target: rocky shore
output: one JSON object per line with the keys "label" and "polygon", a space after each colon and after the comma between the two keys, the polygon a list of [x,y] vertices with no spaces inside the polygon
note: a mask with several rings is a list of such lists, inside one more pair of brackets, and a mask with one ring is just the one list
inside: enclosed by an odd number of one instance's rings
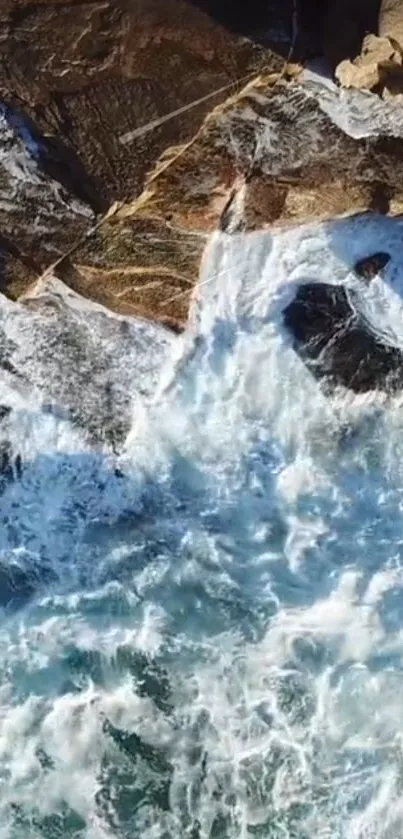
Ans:
{"label": "rocky shore", "polygon": [[[316,0],[262,3],[255,0],[243,12],[224,0],[139,0],[135,3],[112,0],[38,0],[6,0],[0,11],[0,100],[0,241],[2,257],[2,292],[21,302],[46,270],[61,279],[73,290],[120,313],[144,316],[180,331],[185,324],[207,236],[217,228],[229,233],[278,227],[362,212],[400,214],[403,200],[403,148],[399,130],[353,136],[328,114],[305,80],[304,65],[320,56],[322,72],[362,96],[361,88],[372,91],[365,96],[400,97],[399,79],[403,71],[403,3],[397,1],[320,3]],[[330,80],[335,102],[343,89]]]}

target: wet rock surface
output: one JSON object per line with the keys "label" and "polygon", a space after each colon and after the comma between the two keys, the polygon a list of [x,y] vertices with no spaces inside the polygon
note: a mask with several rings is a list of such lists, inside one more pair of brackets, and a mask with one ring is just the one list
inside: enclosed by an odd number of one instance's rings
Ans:
{"label": "wet rock surface", "polygon": [[57,0],[5,0],[0,9],[0,97],[9,105],[24,112],[32,121],[41,136],[46,136],[48,150],[44,160],[54,173],[59,169],[59,178],[77,185],[85,179],[88,199],[94,210],[105,210],[114,200],[137,194],[142,186],[145,174],[166,146],[190,138],[214,102],[200,103],[199,107],[183,113],[174,123],[167,123],[147,137],[124,144],[121,139],[140,126],[203,97],[271,61],[274,67],[280,67],[280,60],[263,52],[260,47],[232,33],[195,4],[182,0],[93,1],[71,0],[64,2]]}
{"label": "wet rock surface", "polygon": [[[21,404],[19,417],[6,405],[2,406],[1,436],[6,435],[10,423],[34,422],[36,412],[76,428],[92,443],[102,444],[111,450],[121,443],[129,429],[138,400],[144,402],[155,387],[160,368],[169,350],[173,337],[171,333],[144,321],[134,322],[129,319],[113,315],[102,308],[88,304],[53,277],[48,277],[26,296],[22,305],[0,299],[0,385],[3,395],[10,389],[20,396]],[[2,450],[0,440],[0,484],[18,475],[18,465],[6,445]]]}
{"label": "wet rock surface", "polygon": [[384,252],[379,252],[358,261],[355,265],[355,270],[358,275],[368,282],[370,281],[380,274],[389,262],[391,258],[389,253]]}
{"label": "wet rock surface", "polygon": [[163,157],[148,178],[145,190],[138,200],[125,203],[110,220],[76,255],[74,275],[64,266],[65,280],[90,297],[102,294],[102,301],[112,307],[125,306],[127,312],[143,314],[180,327],[185,323],[207,236],[217,228],[232,232],[265,229],[371,210],[387,213],[391,202],[397,207],[403,198],[403,152],[400,138],[384,137],[356,140],[348,136],[327,117],[296,77],[280,80],[262,76],[250,83],[236,96],[214,109],[206,119],[192,144]]}
{"label": "wet rock surface", "polygon": [[[403,150],[399,136],[375,136],[353,139],[326,115],[300,79],[301,65],[284,62],[294,39],[296,57],[324,52],[334,67],[341,58],[370,74],[388,65],[403,67],[393,3],[357,0],[337,4],[312,0],[285,3],[253,1],[247,9],[221,0],[140,0],[136,2],[60,0],[6,0],[0,11],[0,94],[6,103],[0,113],[0,220],[1,288],[10,298],[24,300],[28,291],[29,307],[41,306],[59,320],[59,337],[69,348],[74,330],[69,317],[62,329],[64,304],[44,303],[42,272],[63,255],[64,259],[51,271],[74,291],[124,315],[138,315],[180,331],[185,325],[207,238],[217,228],[229,233],[268,229],[365,211],[398,212],[403,205]],[[384,254],[375,254],[371,261],[355,268],[367,283],[382,269]],[[95,224],[117,198],[117,202],[101,226]],[[59,391],[70,412],[77,410]],[[79,416],[85,415],[85,400],[77,409]],[[88,372],[87,357],[78,363]],[[104,402],[120,401],[113,393]],[[99,412],[106,426],[104,404]],[[391,92],[390,74],[384,89]],[[365,44],[360,62],[353,64]]]}
{"label": "wet rock surface", "polygon": [[88,205],[77,198],[74,192],[66,190],[61,183],[44,172],[39,161],[39,147],[24,122],[17,118],[16,114],[3,107],[0,111],[0,290],[14,299],[53,261],[68,250],[77,239],[84,234],[94,222],[94,214]]}
{"label": "wet rock surface", "polygon": [[369,327],[352,308],[345,288],[321,283],[307,284],[299,287],[294,299],[284,311],[284,323],[294,340],[296,350],[314,376],[320,379],[325,379],[333,386],[343,386],[357,393],[378,389],[391,393],[403,387],[403,350],[387,345],[375,334],[371,332]]}

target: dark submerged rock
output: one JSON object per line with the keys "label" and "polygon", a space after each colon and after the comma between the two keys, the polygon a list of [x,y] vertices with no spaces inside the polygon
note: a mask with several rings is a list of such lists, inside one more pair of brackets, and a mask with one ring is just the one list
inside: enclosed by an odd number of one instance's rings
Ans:
{"label": "dark submerged rock", "polygon": [[0,445],[0,492],[4,490],[8,484],[16,479],[21,479],[23,469],[21,456],[18,452],[14,458],[10,444],[6,441],[3,441]]}
{"label": "dark submerged rock", "polygon": [[14,472],[12,464],[12,458],[11,449],[7,443],[3,443],[0,448],[0,488],[2,488],[8,483],[14,479]]}
{"label": "dark submerged rock", "polygon": [[283,312],[284,324],[294,338],[296,350],[314,376],[320,379],[325,378],[334,386],[341,385],[357,393],[377,389],[392,393],[403,387],[403,353],[401,349],[384,344],[369,328],[351,306],[344,288],[321,283],[312,283],[300,286],[294,299]]}
{"label": "dark submerged rock", "polygon": [[0,422],[9,416],[11,412],[11,407],[3,404],[0,404]]}
{"label": "dark submerged rock", "polygon": [[389,254],[385,252],[378,252],[357,262],[355,266],[355,271],[357,274],[368,282],[375,278],[383,269],[387,265],[391,258]]}

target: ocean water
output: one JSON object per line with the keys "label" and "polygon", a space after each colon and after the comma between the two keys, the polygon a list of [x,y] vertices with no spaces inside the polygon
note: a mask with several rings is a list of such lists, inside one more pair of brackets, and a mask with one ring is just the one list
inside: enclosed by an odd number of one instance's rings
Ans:
{"label": "ocean water", "polygon": [[[0,561],[0,839],[366,839],[400,839],[403,829],[403,400],[372,392],[358,397],[342,391],[327,396],[296,355],[282,324],[282,312],[301,282],[344,283],[352,302],[381,334],[402,345],[403,223],[375,216],[363,217],[275,233],[214,236],[208,245],[187,332],[179,338],[135,320],[116,319],[82,303],[56,283],[46,293],[63,307],[64,331],[55,333],[55,321],[37,304],[34,312],[1,300],[0,324],[6,336],[9,362],[3,381]],[[99,420],[105,381],[117,383],[118,413],[126,418],[112,445],[97,432],[99,421],[86,433],[92,401]],[[385,274],[363,288],[351,270],[356,260],[381,249],[392,254]],[[66,334],[74,321],[76,349],[86,339],[88,392],[80,381]],[[28,354],[20,349],[32,331],[33,316],[36,330]],[[76,388],[86,395],[84,413],[77,410]],[[91,378],[91,357],[97,358],[96,379]],[[44,389],[53,408],[44,411]]]}

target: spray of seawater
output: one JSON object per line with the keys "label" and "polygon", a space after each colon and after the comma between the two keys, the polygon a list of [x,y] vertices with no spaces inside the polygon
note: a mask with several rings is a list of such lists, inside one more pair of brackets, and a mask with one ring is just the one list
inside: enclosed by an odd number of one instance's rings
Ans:
{"label": "spray of seawater", "polygon": [[[189,329],[167,353],[156,392],[141,403],[136,395],[130,432],[117,457],[89,444],[66,418],[39,414],[24,435],[35,434],[34,456],[25,455],[22,474],[2,487],[0,557],[15,569],[18,597],[8,597],[0,627],[0,838],[6,839],[253,839],[399,839],[403,828],[403,710],[400,702],[403,646],[402,481],[403,427],[401,398],[387,400],[381,395],[325,394],[298,358],[282,325],[282,312],[302,281],[343,283],[370,320],[376,316],[376,288],[384,301],[382,325],[400,339],[398,314],[403,286],[402,227],[399,222],[369,216],[284,232],[214,237],[205,254],[200,289],[194,301]],[[370,290],[359,289],[351,267],[371,249],[391,253],[387,276]],[[17,445],[22,411],[7,418],[9,435]]]}

